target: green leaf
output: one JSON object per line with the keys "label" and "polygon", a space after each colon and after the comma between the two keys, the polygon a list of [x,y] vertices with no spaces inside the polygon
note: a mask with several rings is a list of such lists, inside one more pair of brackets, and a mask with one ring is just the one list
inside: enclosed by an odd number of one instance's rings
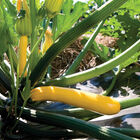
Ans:
{"label": "green leaf", "polygon": [[6,28],[5,21],[2,8],[0,6],[0,48],[1,52],[0,50],[0,56],[7,50],[7,46],[6,44],[7,42],[5,37],[4,37],[6,34]]}
{"label": "green leaf", "polygon": [[102,33],[104,34],[118,38],[117,43],[118,46],[121,51],[122,52],[128,48],[135,42],[140,38],[140,22],[138,18],[136,18],[135,12],[133,10],[129,9],[123,8],[112,14],[105,23],[104,29],[102,29]]}
{"label": "green leaf", "polygon": [[124,13],[125,12],[120,12],[120,13],[117,17],[118,22],[120,23],[123,29],[124,33],[123,35],[122,31],[120,31],[119,36],[119,41],[118,39],[117,43],[121,51],[123,51],[130,47],[131,45],[139,39],[138,34],[140,30],[140,22],[139,20],[134,18],[133,16],[134,16],[132,12],[131,11],[127,11]]}
{"label": "green leaf", "polygon": [[122,7],[123,8],[130,9],[134,11],[136,15],[137,14],[140,13],[140,1],[138,0],[129,0],[129,1],[125,3]]}
{"label": "green leaf", "polygon": [[88,8],[87,4],[86,3],[78,2],[74,4],[73,5],[73,0],[66,0],[63,5],[62,9],[62,13],[56,16],[55,23],[53,23],[53,26],[56,26],[52,28],[54,29],[53,31],[53,35],[55,41],[56,37],[57,39],[59,35],[71,28],[74,23],[85,13]]}
{"label": "green leaf", "polygon": [[18,0],[11,0],[13,4],[16,4],[16,1]]}
{"label": "green leaf", "polygon": [[30,87],[31,89],[31,81],[30,80],[26,80],[26,84],[23,90],[22,95],[22,96],[25,102],[29,97],[30,95],[30,89],[31,91]]}
{"label": "green leaf", "polygon": [[0,68],[0,83],[1,87],[3,87],[7,90],[11,91],[11,80],[10,82],[9,77],[7,77],[3,70]]}
{"label": "green leaf", "polygon": [[105,62],[113,58],[114,56],[115,53],[116,55],[117,50],[107,47],[101,44],[96,44],[98,43],[94,42],[90,50],[91,50],[91,53],[92,51],[94,55],[98,56],[101,61]]}
{"label": "green leaf", "polygon": [[0,51],[1,49],[0,54],[0,56],[4,54],[3,53],[7,51],[9,44],[15,44],[17,39],[17,37],[15,33],[14,28],[13,18],[11,18],[11,17],[4,7],[5,6],[3,2],[0,6]]}
{"label": "green leaf", "polygon": [[0,37],[2,32],[2,31],[4,27],[5,21],[4,22],[3,12],[0,6]]}
{"label": "green leaf", "polygon": [[103,4],[104,0],[93,0],[98,4],[96,5],[101,6]]}
{"label": "green leaf", "polygon": [[42,5],[43,7],[44,1],[40,0],[35,0],[36,5],[37,9],[40,9],[41,7]]}
{"label": "green leaf", "polygon": [[138,57],[140,56],[140,52],[138,52],[136,53],[130,57],[130,58],[120,65],[121,67],[121,69],[126,67],[133,63],[138,61]]}
{"label": "green leaf", "polygon": [[17,13],[16,8],[10,1],[11,0],[5,0],[5,5],[7,8],[7,10],[11,16],[16,17]]}

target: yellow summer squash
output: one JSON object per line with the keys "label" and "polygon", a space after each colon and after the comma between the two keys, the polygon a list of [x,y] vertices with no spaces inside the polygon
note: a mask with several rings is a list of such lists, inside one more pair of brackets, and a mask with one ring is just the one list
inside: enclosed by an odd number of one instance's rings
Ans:
{"label": "yellow summer squash", "polygon": [[88,110],[94,111],[103,114],[115,114],[119,112],[120,110],[120,103],[114,99],[109,97],[92,93],[79,90],[75,89],[58,87],[52,86],[45,86],[43,87],[38,87],[32,90],[31,91],[31,97],[32,101],[45,101],[47,100],[52,101],[56,101],[61,102],[75,106],[87,109]]}
{"label": "yellow summer squash", "polygon": [[49,30],[46,30],[45,35],[45,39],[42,49],[42,54],[44,54],[47,50],[53,43],[52,34]]}
{"label": "yellow summer squash", "polygon": [[[21,9],[25,11],[25,15],[21,12],[23,15],[17,18],[16,25],[15,24],[16,32],[20,35],[19,46],[19,76],[21,76],[24,70],[24,68],[26,64],[26,60],[28,40],[28,36],[30,36],[32,32],[32,26],[30,16],[29,8],[26,0],[18,0],[17,3],[17,10],[20,14]],[[25,77],[27,74],[27,69],[24,74]]]}
{"label": "yellow summer squash", "polygon": [[[22,36],[20,37],[19,46],[19,61],[20,59],[19,64],[19,75],[21,76],[23,71],[26,64],[26,55],[27,51],[28,37],[26,36]],[[26,70],[24,76],[28,75],[27,74],[27,71]]]}

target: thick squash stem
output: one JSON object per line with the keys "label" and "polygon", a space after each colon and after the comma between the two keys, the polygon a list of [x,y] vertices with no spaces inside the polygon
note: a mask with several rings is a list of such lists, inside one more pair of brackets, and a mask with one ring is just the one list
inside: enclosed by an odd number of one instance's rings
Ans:
{"label": "thick squash stem", "polygon": [[[20,37],[19,48],[19,76],[21,77],[22,74],[24,70],[24,68],[26,64],[26,55],[27,51],[28,37],[26,36],[22,36]],[[27,76],[27,71],[25,71],[24,76]]]}
{"label": "thick squash stem", "polygon": [[114,99],[112,98],[97,94],[87,92],[75,89],[70,88],[66,88],[51,86],[45,86],[43,87],[39,87],[32,90],[31,91],[31,97],[32,101],[46,101],[44,100],[56,101],[61,102],[75,106],[87,109],[88,110],[89,110],[101,113],[102,114],[107,114],[109,115],[118,113],[120,110],[120,103]]}

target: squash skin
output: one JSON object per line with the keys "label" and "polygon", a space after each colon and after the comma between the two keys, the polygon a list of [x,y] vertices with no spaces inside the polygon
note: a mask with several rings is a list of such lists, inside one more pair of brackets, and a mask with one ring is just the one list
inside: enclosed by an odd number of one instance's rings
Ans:
{"label": "squash skin", "polygon": [[[19,46],[19,76],[21,77],[22,74],[24,70],[24,68],[26,64],[26,57],[27,49],[28,41],[28,37],[26,36],[22,36],[20,37]],[[27,76],[27,69],[24,74],[24,76]]]}
{"label": "squash skin", "polygon": [[62,102],[68,104],[79,107],[96,112],[103,114],[105,114],[109,115],[118,113],[120,110],[120,103],[114,99],[109,97],[92,93],[79,90],[70,88],[66,88],[51,86],[45,86],[43,87],[38,87],[32,90],[31,91],[31,97],[32,101],[46,101],[46,100]]}
{"label": "squash skin", "polygon": [[46,30],[45,35],[45,40],[42,47],[42,54],[44,54],[53,43],[52,34],[49,30]]}

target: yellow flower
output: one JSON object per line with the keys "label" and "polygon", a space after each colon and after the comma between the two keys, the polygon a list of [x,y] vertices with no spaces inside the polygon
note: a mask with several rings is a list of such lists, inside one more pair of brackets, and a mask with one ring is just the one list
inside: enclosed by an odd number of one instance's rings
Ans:
{"label": "yellow flower", "polygon": [[20,12],[21,6],[21,0],[17,0],[17,11]]}
{"label": "yellow flower", "polygon": [[27,0],[17,0],[17,12],[19,13],[21,9],[24,10],[26,10],[26,12],[29,16],[29,8],[27,2]]}
{"label": "yellow flower", "polygon": [[62,5],[64,1],[65,0],[46,0],[45,3],[46,9],[47,7],[48,17],[50,17],[51,18],[57,14],[61,9]]}
{"label": "yellow flower", "polygon": [[53,43],[52,37],[52,33],[48,30],[47,29],[45,35],[45,39],[42,49],[42,54],[44,54],[47,50]]}
{"label": "yellow flower", "polygon": [[18,34],[23,35],[30,36],[32,32],[32,25],[31,21],[29,8],[27,2],[27,0],[18,0],[17,3],[17,10],[20,14],[21,15],[17,17],[16,26],[15,24],[16,31]]}

